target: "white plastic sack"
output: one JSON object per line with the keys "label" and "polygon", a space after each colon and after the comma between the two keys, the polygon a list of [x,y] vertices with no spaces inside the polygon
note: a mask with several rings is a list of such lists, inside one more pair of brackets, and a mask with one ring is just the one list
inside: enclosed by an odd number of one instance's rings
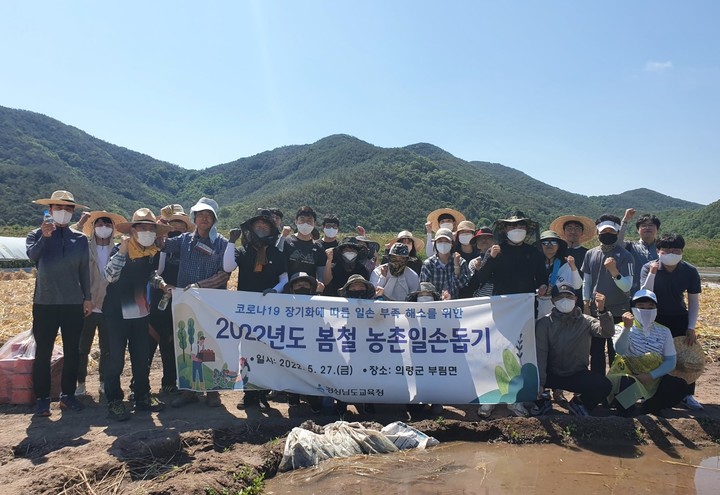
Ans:
{"label": "white plastic sack", "polygon": [[425,449],[426,447],[438,445],[439,441],[433,437],[431,437],[422,432],[399,421],[388,424],[380,430],[398,449],[403,450],[414,448]]}
{"label": "white plastic sack", "polygon": [[20,358],[29,359],[34,359],[36,348],[34,338],[32,334],[32,330],[26,330],[10,338],[0,349],[0,359],[16,359]]}

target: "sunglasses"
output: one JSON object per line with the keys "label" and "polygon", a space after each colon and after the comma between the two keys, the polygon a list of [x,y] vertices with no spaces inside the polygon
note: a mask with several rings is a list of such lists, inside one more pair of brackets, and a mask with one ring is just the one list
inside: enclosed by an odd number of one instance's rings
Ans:
{"label": "sunglasses", "polygon": [[544,240],[540,243],[544,246],[556,246],[558,245],[558,241],[556,240]]}

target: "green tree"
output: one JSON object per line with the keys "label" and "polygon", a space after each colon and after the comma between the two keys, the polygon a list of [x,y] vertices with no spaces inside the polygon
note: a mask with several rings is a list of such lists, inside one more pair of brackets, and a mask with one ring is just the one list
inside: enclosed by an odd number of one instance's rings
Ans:
{"label": "green tree", "polygon": [[185,322],[181,320],[178,324],[178,329],[177,333],[178,343],[182,351],[183,363],[187,362],[186,361],[185,354],[185,350],[187,346],[187,335],[185,329]]}
{"label": "green tree", "polygon": [[195,334],[194,321],[191,317],[188,320],[188,328],[187,332],[188,336],[188,341],[190,345],[191,351],[192,353],[192,344],[193,346],[195,339],[194,341]]}

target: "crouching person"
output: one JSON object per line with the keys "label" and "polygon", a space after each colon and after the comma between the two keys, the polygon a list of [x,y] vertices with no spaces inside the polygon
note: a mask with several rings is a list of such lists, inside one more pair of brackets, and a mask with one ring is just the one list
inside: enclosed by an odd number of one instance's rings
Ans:
{"label": "crouching person", "polygon": [[149,307],[146,296],[148,282],[152,281],[156,289],[161,279],[152,277],[158,266],[159,252],[155,242],[158,233],[165,234],[170,227],[157,224],[154,214],[148,208],[141,208],[134,213],[131,222],[117,223],[116,230],[124,234],[121,243],[114,247],[105,270],[105,277],[109,283],[102,309],[108,336],[109,352],[105,375],[105,389],[110,419],[121,421],[129,418],[129,412],[122,401],[124,397],[120,382],[125,360],[125,348],[129,350],[133,377],[135,410],[158,411],[164,408],[164,403],[150,395],[149,376],[149,351],[148,340]]}
{"label": "crouching person", "polygon": [[533,416],[550,413],[551,405],[548,399],[541,397],[545,389],[560,389],[573,392],[575,395],[568,406],[571,413],[580,416],[586,416],[609,394],[611,387],[610,380],[604,376],[592,373],[588,370],[590,349],[593,337],[611,338],[615,332],[612,314],[605,309],[605,295],[597,293],[595,297],[598,313],[598,318],[585,315],[580,308],[576,306],[577,297],[573,288],[569,285],[553,286],[551,299],[554,307],[549,314],[540,318],[536,324],[536,342],[541,396],[532,412]]}
{"label": "crouching person", "polygon": [[668,328],[655,322],[657,311],[657,298],[654,292],[644,289],[636,292],[631,302],[631,311],[623,314],[623,330],[617,337],[615,345],[618,356],[609,371],[608,376],[613,386],[608,402],[617,407],[620,415],[631,416],[637,412],[636,401],[645,399],[639,411],[643,414],[659,414],[662,409],[670,408],[678,404],[685,395],[687,384],[682,378],[669,375],[676,365],[676,351],[672,335]]}

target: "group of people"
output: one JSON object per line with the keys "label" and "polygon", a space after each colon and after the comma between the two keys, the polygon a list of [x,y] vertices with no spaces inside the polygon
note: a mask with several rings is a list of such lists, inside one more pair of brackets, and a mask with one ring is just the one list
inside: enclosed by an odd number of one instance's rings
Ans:
{"label": "group of people", "polygon": [[[132,367],[131,398],[136,411],[159,411],[166,405],[150,391],[149,369],[158,346],[163,366],[161,391],[172,396],[171,406],[178,407],[201,401],[202,393],[177,390],[171,305],[172,290],[192,287],[226,289],[231,272],[238,268],[237,290],[264,293],[280,292],[353,298],[419,302],[522,293],[536,293],[536,339],[541,388],[530,413],[545,414],[551,407],[549,389],[555,401],[566,401],[563,390],[575,393],[567,408],[574,414],[585,415],[604,400],[622,414],[631,414],[641,399],[643,412],[656,413],[680,403],[690,409],[703,408],[694,398],[694,385],[671,374],[677,363],[673,337],[680,337],[685,346],[696,344],[695,329],[699,308],[700,280],[696,268],[681,259],[685,240],[678,234],[659,235],[660,220],[649,214],[636,219],[639,241],[623,241],[635,211],[629,208],[622,219],[608,213],[595,220],[575,215],[561,216],[541,233],[538,224],[519,210],[489,226],[477,227],[456,209],[443,208],[428,214],[425,241],[404,229],[383,248],[359,226],[351,236],[340,238],[340,219],[327,215],[320,223],[314,209],[304,205],[294,215],[295,231],[283,224],[283,212],[276,208],[261,208],[225,238],[218,230],[218,203],[211,198],[200,198],[187,215],[180,204],[165,205],[157,216],[148,208],[137,209],[129,221],[117,214],[100,210],[83,213],[76,224],[70,225],[76,209],[84,209],[68,191],[56,191],[49,197],[34,202],[48,207],[42,225],[27,236],[27,255],[38,265],[33,307],[33,332],[37,345],[33,374],[37,416],[50,416],[50,357],[57,330],[61,329],[64,354],[60,408],[82,410],[89,351],[97,329],[100,347],[100,392],[107,400],[109,417],[120,421],[130,417],[120,382],[127,349]],[[267,407],[266,391],[245,392],[243,407]],[[212,408],[221,405],[218,391],[207,391],[204,402]],[[510,412],[522,416],[529,414],[524,404],[509,404]],[[202,366],[200,338],[190,356]],[[320,409],[322,398],[307,397],[313,411]],[[478,414],[489,417],[494,405],[481,405]],[[600,245],[591,249],[582,246],[597,235]],[[289,404],[299,404],[300,396],[288,394]]]}

